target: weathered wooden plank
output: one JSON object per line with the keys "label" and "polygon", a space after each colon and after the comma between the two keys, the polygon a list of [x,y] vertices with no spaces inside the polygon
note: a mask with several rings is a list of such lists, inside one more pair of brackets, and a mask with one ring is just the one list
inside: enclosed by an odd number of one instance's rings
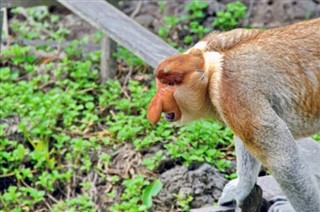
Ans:
{"label": "weathered wooden plank", "polygon": [[0,0],[0,8],[4,8],[3,7],[7,8],[18,7],[29,7],[45,5],[47,6],[52,5],[57,5],[59,4],[57,0]]}
{"label": "weathered wooden plank", "polygon": [[62,4],[97,28],[103,31],[108,36],[129,50],[134,54],[138,56],[151,66],[156,67],[160,61],[167,57],[179,52],[161,39],[118,10],[114,6],[103,0],[96,0],[91,2],[85,1],[63,0],[57,0]]}

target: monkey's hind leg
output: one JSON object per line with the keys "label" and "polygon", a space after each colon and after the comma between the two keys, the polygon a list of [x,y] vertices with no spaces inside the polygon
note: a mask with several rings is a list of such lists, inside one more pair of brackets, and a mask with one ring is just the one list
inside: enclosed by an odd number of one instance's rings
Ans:
{"label": "monkey's hind leg", "polygon": [[[320,211],[320,191],[315,177],[305,161],[300,149],[295,141],[285,123],[279,118],[277,118],[278,120],[270,122],[264,125],[264,129],[260,129],[263,133],[263,137],[258,140],[261,146],[262,153],[259,156],[264,165],[269,168],[277,181],[296,212],[316,211]],[[286,211],[290,210],[289,204],[284,204],[282,209],[287,208]],[[280,209],[275,211],[281,211]]]}
{"label": "monkey's hind leg", "polygon": [[261,163],[250,154],[245,147],[242,142],[239,138],[235,136],[234,140],[235,140],[236,153],[237,157],[237,174],[238,178],[235,180],[229,182],[225,187],[222,193],[222,195],[219,199],[219,205],[224,205],[235,201],[238,207],[242,206],[243,201],[249,194],[256,183],[261,166]]}

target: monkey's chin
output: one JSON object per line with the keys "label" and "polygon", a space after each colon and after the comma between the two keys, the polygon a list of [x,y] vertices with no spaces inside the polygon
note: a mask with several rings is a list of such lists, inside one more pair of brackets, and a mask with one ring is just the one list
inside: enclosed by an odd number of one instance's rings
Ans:
{"label": "monkey's chin", "polygon": [[179,127],[186,125],[192,121],[189,121],[185,119],[182,117],[178,120],[171,123],[174,124],[172,125]]}
{"label": "monkey's chin", "polygon": [[184,125],[186,125],[180,121],[182,120],[177,120],[179,121],[172,122],[172,126],[173,125],[177,127],[180,127]]}

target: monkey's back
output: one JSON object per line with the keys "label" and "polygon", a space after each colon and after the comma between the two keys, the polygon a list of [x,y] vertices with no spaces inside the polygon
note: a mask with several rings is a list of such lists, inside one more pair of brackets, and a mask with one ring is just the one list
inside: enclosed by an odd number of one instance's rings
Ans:
{"label": "monkey's back", "polygon": [[[217,36],[222,42],[209,42],[208,49],[218,51],[223,54],[223,73],[226,84],[230,84],[237,85],[230,89],[237,89],[240,95],[245,95],[248,88],[266,98],[278,116],[282,118],[286,123],[295,137],[303,137],[320,131],[320,19],[308,21],[284,27],[264,31],[256,30],[235,30],[225,33],[209,35],[210,40]],[[239,33],[236,37],[234,33]]]}

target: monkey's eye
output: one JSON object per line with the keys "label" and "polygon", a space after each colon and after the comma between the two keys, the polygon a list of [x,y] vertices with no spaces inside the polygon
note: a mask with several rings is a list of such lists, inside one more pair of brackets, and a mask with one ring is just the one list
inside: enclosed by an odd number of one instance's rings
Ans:
{"label": "monkey's eye", "polygon": [[170,86],[174,86],[174,83],[172,82],[167,82],[167,85]]}

